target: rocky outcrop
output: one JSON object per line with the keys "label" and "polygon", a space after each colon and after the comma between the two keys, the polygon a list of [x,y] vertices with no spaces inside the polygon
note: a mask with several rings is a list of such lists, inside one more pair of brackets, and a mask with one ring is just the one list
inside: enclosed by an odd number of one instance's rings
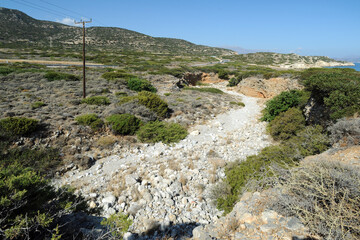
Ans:
{"label": "rocky outcrop", "polygon": [[224,239],[252,240],[275,239],[307,239],[308,233],[306,228],[297,217],[285,217],[272,210],[268,209],[267,206],[272,200],[277,193],[275,190],[271,189],[266,191],[252,193],[248,192],[244,194],[238,203],[233,208],[232,212],[216,221],[215,223],[203,226],[196,227],[193,231],[193,240]]}
{"label": "rocky outcrop", "polygon": [[244,79],[234,88],[236,91],[248,96],[260,98],[271,98],[279,94],[283,91],[288,91],[294,89],[301,89],[304,87],[299,84],[297,79],[280,77],[267,79],[255,77],[251,77]]}

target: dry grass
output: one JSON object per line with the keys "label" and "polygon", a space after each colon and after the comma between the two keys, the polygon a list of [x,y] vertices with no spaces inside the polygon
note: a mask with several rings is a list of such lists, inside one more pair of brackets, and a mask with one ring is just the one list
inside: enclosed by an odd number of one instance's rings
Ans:
{"label": "dry grass", "polygon": [[181,174],[179,178],[179,181],[183,187],[184,186],[186,185],[188,180],[187,177],[182,174]]}
{"label": "dry grass", "polygon": [[188,168],[192,170],[195,169],[194,163],[193,159],[190,159],[188,163]]}
{"label": "dry grass", "polygon": [[173,160],[168,161],[168,165],[169,169],[176,171],[180,171],[180,169],[181,169],[179,164],[178,161],[177,162],[174,158]]}
{"label": "dry grass", "polygon": [[279,186],[286,194],[280,195],[273,207],[282,214],[297,216],[303,223],[307,225],[312,233],[320,236],[326,239],[360,239],[360,169],[353,166],[350,167],[342,164],[326,161],[315,160],[307,163],[303,166],[289,170],[287,176],[282,175],[283,182]]}
{"label": "dry grass", "polygon": [[116,137],[112,136],[104,136],[100,137],[97,141],[97,144],[100,146],[104,147],[108,147],[112,145],[117,141]]}
{"label": "dry grass", "polygon": [[107,187],[107,191],[111,192],[115,195],[113,196],[119,197],[121,194],[126,188],[125,178],[126,174],[120,173],[114,173]]}

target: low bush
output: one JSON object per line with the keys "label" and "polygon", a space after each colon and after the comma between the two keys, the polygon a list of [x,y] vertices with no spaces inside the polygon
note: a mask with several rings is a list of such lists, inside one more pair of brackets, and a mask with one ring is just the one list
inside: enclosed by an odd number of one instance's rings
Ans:
{"label": "low bush", "polygon": [[115,95],[119,97],[127,96],[128,94],[125,92],[116,92]]}
{"label": "low bush", "polygon": [[285,140],[290,138],[305,127],[305,119],[302,113],[302,111],[296,108],[291,108],[284,112],[280,113],[274,120],[272,120],[268,126],[268,131],[272,137],[276,140]]}
{"label": "low bush", "polygon": [[225,93],[221,90],[216,88],[197,88],[185,87],[184,90],[189,90],[202,92],[213,93],[218,94],[222,94]]}
{"label": "low bush", "polygon": [[95,114],[83,114],[85,115],[81,115],[75,118],[75,120],[78,124],[82,125],[89,126],[95,131],[95,130],[99,130],[103,125],[103,121]]}
{"label": "low bush", "polygon": [[72,81],[79,81],[80,79],[80,77],[72,74],[56,72],[50,71],[52,72],[48,72],[43,76],[49,81],[61,80]]}
{"label": "low bush", "polygon": [[110,217],[101,221],[101,225],[106,226],[107,228],[107,232],[109,232],[114,238],[115,239],[122,239],[124,233],[126,233],[133,222],[127,217],[129,216],[122,213],[117,213],[110,216]]}
{"label": "low bush", "polygon": [[107,72],[102,75],[102,79],[103,78],[107,80],[125,79],[128,79],[136,77],[137,76],[127,73],[124,71],[118,70],[120,71],[111,72]]}
{"label": "low bush", "polygon": [[265,148],[257,155],[249,156],[245,161],[237,162],[227,167],[225,171],[226,176],[225,181],[230,189],[230,194],[224,196],[220,196],[217,200],[217,206],[220,210],[224,210],[226,214],[229,213],[238,199],[239,194],[243,191],[243,189],[247,183],[251,179],[257,179],[264,176],[270,166],[275,163],[282,164],[294,164],[290,155],[292,150],[287,147],[283,146],[271,146]]}
{"label": "low bush", "polygon": [[358,167],[344,165],[340,163],[320,160],[314,160],[305,164],[300,167],[290,169],[286,175],[282,174],[279,187],[284,194],[280,195],[274,204],[273,208],[278,212],[286,216],[296,216],[307,226],[312,234],[317,235],[324,239],[360,239],[360,229],[359,225],[360,219],[360,176]]}
{"label": "low bush", "polygon": [[186,137],[188,134],[187,130],[179,124],[173,123],[169,123],[157,121],[153,122],[149,122],[141,127],[138,131],[137,134],[138,139],[143,142],[151,142],[153,143],[158,142],[162,142],[167,144],[171,143],[178,142]]}
{"label": "low bush", "polygon": [[333,120],[348,116],[352,116],[355,112],[360,112],[360,73],[355,71],[352,69],[310,69],[305,71],[302,75],[303,82],[307,90],[311,91],[313,96],[321,103],[323,103],[330,112],[330,118]]}
{"label": "low bush", "polygon": [[127,85],[129,88],[131,90],[139,92],[144,91],[155,92],[153,93],[157,92],[157,90],[156,88],[152,86],[150,82],[146,80],[138,78],[130,78],[127,83]]}
{"label": "low bush", "polygon": [[134,135],[141,125],[142,123],[139,119],[134,116],[130,114],[114,114],[114,115],[107,117],[106,120],[115,134],[126,135]]}
{"label": "low bush", "polygon": [[34,102],[31,106],[32,109],[36,109],[42,107],[46,105],[44,102],[38,101],[39,102]]}
{"label": "low bush", "polygon": [[82,99],[81,103],[83,103],[91,105],[108,105],[110,104],[110,100],[107,97],[103,96],[91,96],[93,97],[88,97],[84,99]]}
{"label": "low bush", "polygon": [[10,118],[5,118],[0,120],[0,135],[7,137],[10,137],[15,135],[20,136],[24,136],[28,135],[32,133],[37,129],[38,125],[38,120],[21,117],[8,117]]}
{"label": "low bush", "polygon": [[241,82],[242,78],[240,77],[236,77],[236,78],[234,77],[230,79],[227,86],[231,87],[236,86]]}
{"label": "low bush", "polygon": [[299,161],[307,156],[320,153],[328,149],[329,145],[329,140],[327,136],[322,133],[322,126],[309,126],[296,133],[298,134],[277,146],[272,146],[264,148],[259,154],[250,156],[244,161],[239,161],[229,165],[225,171],[226,177],[224,182],[228,187],[228,194],[224,194],[224,192],[220,195],[212,194],[216,199],[217,206],[220,210],[224,210],[226,214],[229,213],[238,199],[240,194],[246,190],[261,190],[269,186],[273,186],[274,182],[270,180],[274,173],[270,170],[274,165],[283,168],[288,168],[297,165]]}
{"label": "low bush", "polygon": [[163,118],[167,117],[169,112],[168,104],[157,95],[154,93],[149,92],[145,91],[143,91],[139,93],[137,97],[139,101],[139,103],[145,106],[158,115],[158,117]]}
{"label": "low bush", "polygon": [[231,101],[230,104],[235,105],[242,106],[240,107],[245,107],[245,104],[242,102],[237,102]]}
{"label": "low bush", "polygon": [[266,106],[263,112],[263,116],[261,119],[262,121],[266,121],[270,122],[271,121],[282,112],[284,112],[293,107],[297,107],[301,108],[305,106],[306,103],[310,96],[309,92],[302,91],[296,90],[290,90],[292,91],[287,91],[283,92],[266,103]]}
{"label": "low bush", "polygon": [[48,180],[29,168],[14,163],[6,166],[3,164],[0,165],[0,220],[0,235],[2,239],[47,239],[58,223],[60,218],[73,212],[81,210],[86,211],[87,209],[85,201],[80,197],[75,196],[69,189],[62,188],[56,189],[52,186]]}
{"label": "low bush", "polygon": [[8,149],[8,145],[4,145],[0,147],[1,160],[1,164],[7,165],[16,164],[23,166],[24,168],[31,167],[35,171],[42,174],[51,175],[55,172],[57,168],[61,163],[60,152],[56,149],[51,148],[43,149],[28,149],[14,148]]}
{"label": "low bush", "polygon": [[283,145],[288,146],[292,151],[292,158],[295,160],[300,160],[308,156],[318,154],[322,152],[327,150],[330,146],[330,141],[328,136],[323,132],[323,128],[319,125],[313,126],[308,126],[301,130],[293,137],[283,143]]}
{"label": "low bush", "polygon": [[222,69],[218,71],[218,77],[221,79],[228,80],[229,79],[229,75],[228,72]]}
{"label": "low bush", "polygon": [[333,144],[338,143],[342,145],[359,145],[360,143],[360,118],[351,118],[353,119],[341,118],[343,119],[339,119],[335,124],[327,128],[330,133],[331,139]]}

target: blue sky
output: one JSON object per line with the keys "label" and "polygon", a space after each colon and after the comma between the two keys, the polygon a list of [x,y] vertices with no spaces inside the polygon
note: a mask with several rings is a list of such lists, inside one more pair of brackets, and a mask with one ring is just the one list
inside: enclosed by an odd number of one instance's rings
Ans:
{"label": "blue sky", "polygon": [[54,21],[79,20],[83,17],[90,17],[95,21],[87,26],[105,26],[120,27],[157,37],[167,37],[184,39],[194,43],[211,46],[288,53],[293,52],[303,55],[323,55],[333,57],[360,57],[360,0],[237,0],[146,0],[86,0],[63,0],[59,1],[47,0],[0,0],[0,6],[20,10],[37,19]]}

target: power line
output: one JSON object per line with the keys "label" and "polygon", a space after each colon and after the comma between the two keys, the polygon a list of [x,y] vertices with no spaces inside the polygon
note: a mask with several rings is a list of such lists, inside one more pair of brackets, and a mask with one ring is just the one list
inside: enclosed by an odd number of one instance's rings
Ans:
{"label": "power line", "polygon": [[67,16],[62,14],[61,15],[53,12],[48,11],[38,7],[34,6],[30,4],[24,3],[26,2],[22,2],[15,0],[9,0],[15,2],[19,4],[27,6],[41,11],[46,12],[50,14],[62,17]]}
{"label": "power line", "polygon": [[[52,6],[59,8],[68,12],[70,12],[76,14],[80,16],[85,17],[89,19],[91,18],[89,17],[84,15],[78,12],[68,9],[65,8],[49,2],[42,0],[40,0],[40,1]],[[104,24],[99,21],[95,21],[101,23],[101,25],[106,25]]]}

